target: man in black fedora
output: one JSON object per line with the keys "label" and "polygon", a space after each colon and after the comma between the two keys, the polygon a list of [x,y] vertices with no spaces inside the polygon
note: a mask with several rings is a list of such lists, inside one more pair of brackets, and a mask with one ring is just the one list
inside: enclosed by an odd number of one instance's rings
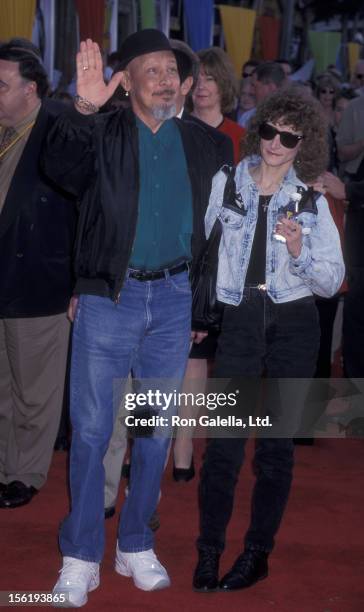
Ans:
{"label": "man in black fedora", "polygon": [[[218,168],[215,149],[205,131],[173,118],[176,113],[174,99],[180,80],[176,57],[167,38],[160,31],[149,29],[130,35],[120,48],[121,66],[107,86],[103,81],[101,56],[97,45],[90,40],[82,42],[77,58],[77,94],[74,108],[64,114],[50,134],[44,156],[44,168],[51,178],[79,197],[81,202],[75,261],[78,301],[74,319],[70,407],[73,430],[70,465],[72,507],[60,530],[60,546],[63,556],[63,567],[54,591],[75,606],[81,606],[87,602],[87,593],[99,586],[99,567],[104,551],[103,459],[111,434],[120,395],[113,392],[116,380],[125,380],[131,370],[139,383],[139,391],[158,390],[151,379],[163,379],[163,392],[177,390],[185,370],[190,345],[191,299],[188,270],[204,246],[204,215],[209,196],[212,177]],[[120,517],[115,568],[120,575],[132,577],[137,588],[149,591],[170,586],[168,574],[155,556],[153,534],[148,523],[157,503],[169,438],[155,433],[135,438],[132,456],[131,486]],[[132,108],[103,114],[97,112],[120,84],[129,96]],[[145,409],[158,414],[159,406],[149,400]],[[171,416],[174,408],[170,405],[162,416]]]}

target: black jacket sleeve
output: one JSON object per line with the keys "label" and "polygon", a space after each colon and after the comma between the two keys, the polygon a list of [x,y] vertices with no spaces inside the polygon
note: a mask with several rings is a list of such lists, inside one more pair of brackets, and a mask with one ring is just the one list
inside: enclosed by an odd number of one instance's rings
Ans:
{"label": "black jacket sleeve", "polygon": [[89,184],[92,177],[95,173],[95,154],[93,140],[93,132],[95,128],[96,120],[94,115],[87,116],[81,114],[72,108],[67,110],[59,116],[49,133],[41,154],[41,166],[44,173],[56,184],[60,186],[66,191],[80,198]]}

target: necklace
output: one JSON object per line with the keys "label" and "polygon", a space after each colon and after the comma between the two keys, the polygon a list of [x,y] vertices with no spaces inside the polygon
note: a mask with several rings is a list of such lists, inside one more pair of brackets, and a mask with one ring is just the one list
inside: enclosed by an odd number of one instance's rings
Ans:
{"label": "necklace", "polygon": [[0,160],[4,157],[7,152],[22,138],[26,133],[29,130],[34,126],[35,122],[35,120],[31,122],[18,134],[14,131],[14,137],[10,141],[10,143],[6,138],[6,141],[0,147]]}
{"label": "necklace", "polygon": [[262,201],[261,205],[264,213],[266,213],[270,203],[271,195],[261,195]]}

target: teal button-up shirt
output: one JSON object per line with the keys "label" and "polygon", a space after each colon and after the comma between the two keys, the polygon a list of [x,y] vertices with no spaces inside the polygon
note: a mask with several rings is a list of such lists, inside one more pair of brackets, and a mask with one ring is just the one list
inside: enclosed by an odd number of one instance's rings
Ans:
{"label": "teal button-up shirt", "polygon": [[155,134],[144,123],[137,118],[139,149],[140,184],[137,228],[129,266],[134,269],[149,270],[159,270],[191,259],[192,213],[192,191],[182,141],[178,127],[173,120],[165,121]]}

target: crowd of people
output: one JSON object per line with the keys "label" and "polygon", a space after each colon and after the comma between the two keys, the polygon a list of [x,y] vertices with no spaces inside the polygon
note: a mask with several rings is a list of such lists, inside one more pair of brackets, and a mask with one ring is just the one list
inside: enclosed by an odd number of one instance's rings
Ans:
{"label": "crowd of people", "polygon": [[[364,59],[357,63],[350,87],[331,66],[312,83],[294,81],[289,61],[245,63],[239,84],[227,54],[217,46],[194,53],[184,42],[168,39],[159,30],[147,29],[131,34],[113,56],[113,74],[106,80],[99,46],[89,39],[81,43],[77,58],[77,94],[73,99],[61,92],[51,92],[38,48],[25,39],[13,39],[0,45],[0,244],[1,254],[0,303],[0,509],[11,509],[29,503],[45,484],[63,407],[69,405],[71,427],[70,470],[71,509],[60,528],[59,543],[64,562],[53,593],[66,595],[71,606],[85,605],[89,592],[97,588],[105,544],[104,519],[114,514],[128,437],[121,413],[123,392],[131,385],[141,394],[175,392],[191,379],[230,378],[287,380],[330,376],[333,327],[340,295],[344,293],[343,352],[344,373],[349,377],[363,378],[364,266],[362,251],[364,158]],[[242,550],[228,574],[219,578],[219,560],[225,546],[225,532],[233,509],[235,488],[244,456],[246,436],[211,438],[206,445],[199,489],[200,534],[197,541],[198,557],[192,587],[199,592],[248,588],[268,575],[268,562],[289,496],[294,465],[293,435],[257,438],[254,462],[256,479],[251,506],[251,519]],[[169,574],[154,552],[162,477],[169,455],[173,430],[156,424],[147,435],[135,435],[130,446],[128,492],[120,515],[114,568],[120,575],[132,578],[136,587],[148,591],[169,587]],[[216,296],[224,308],[220,330],[192,329],[190,274],[196,270],[210,235],[218,225],[221,236],[216,268]],[[187,481],[195,476],[192,435],[178,429],[173,451],[173,475],[176,481]],[[275,422],[279,409],[267,394],[264,412]],[[145,402],[140,418],[158,415],[158,408]],[[295,414],[303,414],[304,395],[295,394]],[[177,413],[177,406],[170,402],[169,417]],[[247,392],[245,404],[257,400]]]}

